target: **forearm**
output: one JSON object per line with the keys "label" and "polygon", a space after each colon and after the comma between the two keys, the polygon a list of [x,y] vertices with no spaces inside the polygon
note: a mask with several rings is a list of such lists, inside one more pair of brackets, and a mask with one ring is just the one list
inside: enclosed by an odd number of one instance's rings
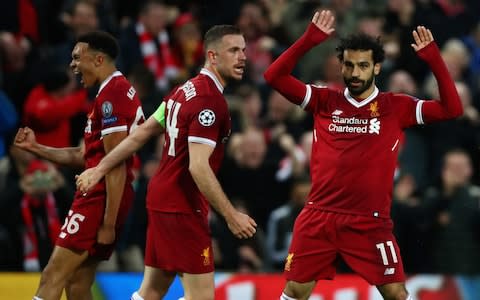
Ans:
{"label": "forearm", "polygon": [[104,157],[96,167],[97,171],[101,173],[102,176],[107,174],[112,169],[135,153],[139,149],[147,142],[151,135],[148,131],[144,126],[140,126],[132,133],[128,137],[123,140]]}
{"label": "forearm", "polygon": [[437,81],[440,97],[440,105],[442,106],[444,115],[451,118],[461,116],[463,113],[463,108],[454,83],[442,58],[436,43],[433,42],[418,52],[419,57],[426,61],[433,73]]}
{"label": "forearm", "polygon": [[220,214],[227,220],[234,210],[234,208],[230,201],[229,201],[215,175],[209,166],[199,167],[191,168],[190,169],[191,174],[200,191],[206,198],[210,205]]}
{"label": "forearm", "polygon": [[54,163],[75,168],[83,168],[85,163],[83,154],[82,147],[55,148],[36,143],[28,150],[34,154],[43,159],[49,160]]}
{"label": "forearm", "polygon": [[126,167],[124,162],[113,169],[105,176],[106,192],[106,204],[103,223],[105,225],[115,227],[119,208],[120,206],[126,180]]}

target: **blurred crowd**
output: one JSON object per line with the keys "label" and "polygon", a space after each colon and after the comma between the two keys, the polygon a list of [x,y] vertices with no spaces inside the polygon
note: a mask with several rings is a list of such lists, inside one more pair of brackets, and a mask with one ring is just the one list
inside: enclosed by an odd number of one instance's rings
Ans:
{"label": "blurred crowd", "polygon": [[[328,8],[335,13],[337,25],[334,36],[308,53],[294,71],[301,80],[343,90],[344,84],[335,50],[339,37],[361,31],[382,38],[386,52],[386,59],[376,83],[381,90],[410,94],[422,99],[438,99],[438,87],[427,66],[417,58],[411,46],[413,28],[421,24],[431,29],[458,89],[464,109],[464,115],[456,120],[406,130],[402,142],[394,186],[392,215],[407,273],[480,274],[480,2],[475,0],[257,0],[160,1],[98,0],[0,0],[0,271],[37,271],[44,267],[52,249],[52,243],[73,199],[74,177],[81,170],[69,170],[38,159],[10,146],[19,125],[34,129],[38,142],[55,147],[77,146],[81,142],[87,114],[96,91],[83,90],[70,70],[71,51],[77,37],[91,30],[106,30],[118,38],[121,50],[118,67],[134,86],[141,100],[146,117],[153,113],[169,89],[196,74],[203,63],[202,36],[211,25],[225,23],[238,25],[246,37],[248,63],[246,75],[240,83],[228,86],[225,92],[232,116],[232,133],[219,179],[232,202],[255,218],[260,227],[253,239],[236,240],[221,217],[211,212],[211,225],[217,269],[241,272],[281,271],[287,253],[293,224],[310,190],[309,170],[312,118],[264,83],[263,73],[267,66],[302,34],[315,10]],[[142,271],[146,226],[145,195],[149,178],[154,174],[162,153],[163,135],[148,143],[138,154],[135,165],[136,200],[131,216],[112,259],[101,266],[104,271]],[[349,269],[340,263],[342,272]]]}

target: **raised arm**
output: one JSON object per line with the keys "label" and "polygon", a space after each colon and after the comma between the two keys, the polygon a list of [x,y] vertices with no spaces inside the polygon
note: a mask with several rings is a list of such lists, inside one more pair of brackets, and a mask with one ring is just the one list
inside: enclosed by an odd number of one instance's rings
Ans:
{"label": "raised arm", "polygon": [[189,170],[193,178],[201,193],[205,196],[207,200],[214,209],[224,217],[231,232],[238,238],[248,238],[253,236],[256,231],[256,227],[257,225],[254,220],[247,215],[236,210],[228,199],[209,164],[209,158],[215,148],[205,144],[195,143],[189,143]]}
{"label": "raised arm", "polygon": [[25,127],[18,130],[14,140],[14,145],[19,148],[34,154],[41,158],[48,160],[54,163],[80,169],[84,167],[84,156],[83,158],[84,151],[83,147],[56,148],[43,145],[37,142],[34,131],[28,127]]}
{"label": "raised arm", "polygon": [[442,58],[439,50],[435,42],[431,31],[423,26],[419,26],[412,33],[414,41],[411,45],[419,57],[427,63],[432,71],[437,81],[440,95],[440,101],[424,101],[422,109],[422,115],[424,122],[429,122],[448,119],[457,117],[463,115],[463,108],[454,83]]}
{"label": "raised arm", "polygon": [[266,71],[264,76],[268,84],[278,91],[288,99],[296,104],[302,104],[306,93],[306,85],[291,75],[297,61],[307,52],[313,47],[325,40],[334,32],[334,23],[335,19],[331,11],[324,10],[314,14],[312,21],[303,35],[290,47],[273,62]]}

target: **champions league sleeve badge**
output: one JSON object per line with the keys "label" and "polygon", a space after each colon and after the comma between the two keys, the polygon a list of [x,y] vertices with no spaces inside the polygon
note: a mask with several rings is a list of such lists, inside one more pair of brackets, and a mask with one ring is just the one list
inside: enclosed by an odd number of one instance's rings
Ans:
{"label": "champions league sleeve badge", "polygon": [[212,110],[208,109],[203,109],[199,114],[198,119],[201,125],[208,127],[209,126],[213,125],[215,121],[215,114]]}
{"label": "champions league sleeve badge", "polygon": [[108,101],[104,101],[101,108],[102,110],[102,114],[104,118],[108,118],[112,115],[113,109],[112,103]]}

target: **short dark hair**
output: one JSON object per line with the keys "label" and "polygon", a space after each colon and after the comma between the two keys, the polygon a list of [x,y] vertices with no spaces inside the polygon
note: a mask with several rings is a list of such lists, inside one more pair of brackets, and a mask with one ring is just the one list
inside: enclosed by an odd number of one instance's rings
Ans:
{"label": "short dark hair", "polygon": [[375,38],[371,36],[364,33],[356,33],[358,34],[353,34],[345,38],[340,39],[340,44],[336,47],[336,51],[338,52],[337,56],[340,61],[343,61],[344,57],[344,51],[348,49],[353,50],[363,50],[365,51],[372,50],[372,54],[374,63],[382,63],[385,57],[385,52],[383,48],[383,44],[381,42],[380,37]]}
{"label": "short dark hair", "polygon": [[228,35],[243,35],[239,28],[235,26],[231,25],[215,25],[206,32],[204,38],[204,42],[205,52],[212,44],[217,42],[223,38],[223,36]]}
{"label": "short dark hair", "polygon": [[119,53],[119,46],[115,38],[110,34],[106,32],[102,31],[92,31],[85,34],[78,38],[77,43],[87,43],[91,49],[102,52],[108,56],[113,60],[115,60]]}

